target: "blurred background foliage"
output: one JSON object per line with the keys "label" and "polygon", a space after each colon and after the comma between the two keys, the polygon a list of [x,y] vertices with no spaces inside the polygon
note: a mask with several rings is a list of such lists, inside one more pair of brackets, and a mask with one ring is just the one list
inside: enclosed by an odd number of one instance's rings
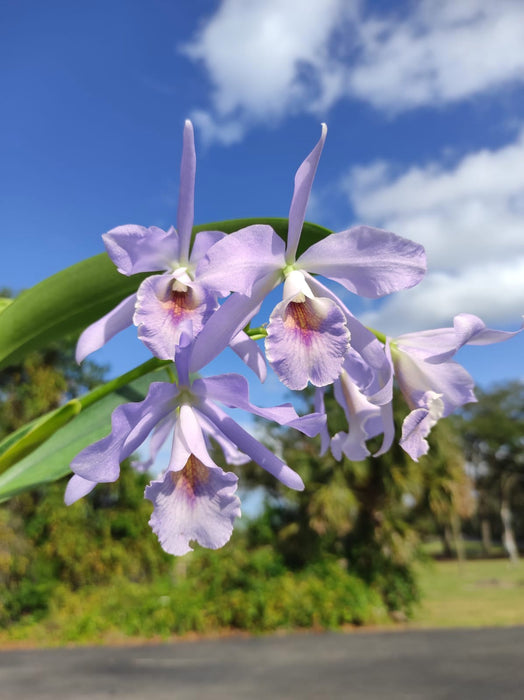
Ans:
{"label": "blurred background foliage", "polygon": [[[113,634],[155,636],[234,629],[261,631],[297,627],[329,628],[409,619],[420,598],[416,562],[424,558],[423,542],[439,540],[441,556],[465,557],[464,539],[480,541],[483,555],[491,555],[501,541],[509,557],[518,560],[518,541],[524,541],[524,384],[516,382],[484,392],[461,415],[439,422],[432,432],[430,454],[415,464],[396,444],[388,454],[356,463],[320,454],[320,443],[274,426],[258,425],[267,440],[303,478],[307,489],[301,493],[287,490],[253,463],[238,469],[244,491],[263,485],[264,499],[258,511],[240,522],[230,543],[217,553],[200,549],[180,559],[164,554],[148,524],[152,505],[142,497],[148,478],[125,464],[118,483],[98,486],[93,493],[70,507],[63,505],[64,480],[16,497],[0,507],[0,623],[9,638],[32,638],[41,633],[60,642],[104,639]],[[89,361],[79,367],[74,361],[74,342],[70,340],[28,355],[20,365],[0,372],[0,437],[101,382],[108,370]],[[325,400],[332,431],[346,429],[344,414],[328,392]],[[407,410],[396,395],[395,422],[398,430]]]}

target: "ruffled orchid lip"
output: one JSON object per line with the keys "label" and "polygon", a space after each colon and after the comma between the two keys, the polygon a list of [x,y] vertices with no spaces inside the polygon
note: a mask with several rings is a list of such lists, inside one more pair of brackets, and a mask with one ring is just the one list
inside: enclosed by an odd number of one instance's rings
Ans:
{"label": "ruffled orchid lip", "polygon": [[277,305],[271,315],[265,345],[267,358],[281,381],[289,388],[297,390],[304,389],[309,381],[315,386],[324,386],[333,382],[339,375],[350,341],[350,334],[343,313],[335,303],[329,299],[309,296],[302,301],[283,301]]}
{"label": "ruffled orchid lip", "polygon": [[202,546],[213,549],[221,547],[230,539],[235,519],[241,515],[239,498],[235,494],[237,487],[237,476],[230,472],[225,472],[215,464],[207,466],[191,452],[184,466],[179,470],[168,470],[163,477],[153,482],[146,488],[145,497],[153,503],[154,507],[153,513],[149,522],[164,549],[173,555],[181,555],[193,550],[189,542],[196,542]]}

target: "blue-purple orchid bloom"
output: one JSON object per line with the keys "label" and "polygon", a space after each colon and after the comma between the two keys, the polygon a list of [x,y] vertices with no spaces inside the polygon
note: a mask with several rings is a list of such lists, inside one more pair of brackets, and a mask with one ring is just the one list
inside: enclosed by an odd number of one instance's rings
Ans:
{"label": "blue-purple orchid bloom", "polygon": [[476,401],[473,379],[463,367],[451,358],[465,345],[485,345],[504,341],[521,332],[522,328],[516,331],[489,330],[480,318],[472,314],[462,313],[454,317],[453,326],[402,335],[388,342],[391,360],[399,387],[411,411],[404,421],[399,445],[416,461],[428,452],[429,446],[426,439],[431,429],[440,418],[448,416],[456,409],[467,403]]}
{"label": "blue-purple orchid bloom", "polygon": [[[323,454],[329,447],[335,459],[341,459],[343,455],[354,461],[365,459],[370,453],[366,444],[368,439],[383,434],[383,443],[374,456],[380,456],[390,448],[394,438],[393,407],[393,379],[394,375],[410,410],[403,423],[399,445],[416,461],[428,452],[427,436],[440,418],[448,416],[456,409],[467,403],[476,401],[473,380],[467,371],[451,358],[465,345],[483,345],[504,341],[521,332],[522,328],[513,332],[488,329],[479,317],[466,313],[455,316],[453,327],[435,329],[402,335],[393,340],[387,338],[384,355],[389,366],[389,373],[380,362],[380,352],[377,356],[375,371],[370,373],[370,366],[358,361],[358,357],[346,358],[341,374],[334,383],[334,397],[344,410],[348,423],[348,430],[339,432],[331,438],[325,425],[321,432],[322,439],[321,448]],[[324,413],[323,390],[317,389],[316,410]]]}
{"label": "blue-purple orchid bloom", "polygon": [[[157,358],[175,361],[176,375],[171,382],[152,382],[143,401],[120,405],[112,414],[110,435],[84,449],[70,464],[74,474],[66,488],[65,503],[74,503],[100,483],[118,480],[121,462],[132,455],[150,435],[148,458],[137,465],[144,472],[157,463],[161,447],[170,440],[171,446],[166,468],[147,486],[144,496],[154,504],[150,524],[166,551],[178,555],[191,551],[192,541],[212,549],[221,547],[230,539],[236,518],[241,514],[236,474],[217,465],[211,455],[212,443],[220,447],[229,466],[253,460],[291,489],[305,488],[299,475],[236,422],[221,406],[236,408],[298,430],[311,437],[320,433],[322,454],[329,448],[336,459],[362,460],[370,454],[366,441],[382,434],[382,444],[374,456],[384,454],[394,441],[393,382],[395,377],[411,411],[403,423],[400,444],[415,461],[428,451],[427,437],[437,420],[475,398],[473,379],[453,358],[461,346],[497,343],[520,333],[491,330],[476,316],[459,313],[450,327],[402,335],[392,341],[362,325],[333,291],[320,281],[319,276],[335,281],[353,293],[373,299],[416,285],[425,274],[426,264],[423,247],[389,232],[362,225],[326,236],[297,257],[307,205],[328,130],[323,124],[319,142],[296,171],[286,243],[268,225],[253,225],[227,235],[219,231],[204,231],[192,238],[196,161],[193,126],[185,121],[176,230],[129,225],[116,228],[102,236],[108,253],[122,275],[152,272],[135,293],[82,333],[77,348],[78,361],[102,346],[118,332],[135,323],[139,337]],[[270,292],[283,282],[283,297],[270,314],[265,343],[266,356],[282,383],[292,389],[304,389],[310,381],[316,387],[315,412],[300,418],[290,403],[263,409],[250,403],[247,380],[236,373],[203,378],[195,375],[229,345],[263,381],[267,369],[262,351],[244,330]],[[324,390],[330,383],[347,419],[348,429],[329,436],[324,405]],[[232,293],[220,307],[217,300]]]}
{"label": "blue-purple orchid bloom", "polygon": [[213,460],[209,452],[209,438],[214,439],[222,448],[227,462],[235,465],[250,458],[290,488],[300,490],[305,487],[299,475],[231,418],[217,403],[236,408],[298,430],[311,437],[319,433],[325,420],[323,415],[315,414],[299,417],[290,403],[264,409],[249,402],[248,384],[243,376],[232,374],[191,380],[189,374],[190,345],[177,348],[176,363],[178,380],[172,383],[152,382],[144,401],[124,404],[113,410],[111,434],[84,449],[70,464],[74,474],[66,490],[66,503],[70,504],[91,491],[99,483],[116,481],[119,476],[121,462],[132,454],[152,432],[150,465],[172,432],[171,454],[166,470],[146,488],[145,497],[152,501],[154,508],[150,523],[166,552],[179,555],[191,550],[190,541],[194,540],[204,547],[219,548],[229,540],[235,519],[240,515],[240,502],[236,494],[237,476],[230,472],[224,472]]}
{"label": "blue-purple orchid bloom", "polygon": [[[128,225],[116,227],[102,236],[108,254],[120,273],[127,276],[143,272],[162,272],[146,278],[135,293],[127,297],[113,310],[84,330],[77,343],[76,358],[79,363],[88,355],[101,347],[117,333],[133,324],[138,327],[138,336],[153,354],[160,359],[173,360],[182,331],[190,320],[193,335],[197,334],[218,306],[216,288],[199,282],[198,265],[210,247],[226,235],[221,231],[204,231],[197,234],[191,247],[192,230],[194,215],[194,193],[196,166],[193,125],[188,119],[184,125],[177,221],[177,230],[172,227],[166,232],[160,228]],[[230,346],[263,381],[266,373],[265,361],[255,342],[240,330],[230,338]]]}
{"label": "blue-purple orchid bloom", "polygon": [[[199,267],[201,279],[224,294],[235,292],[210,319],[195,346],[195,355],[204,365],[210,352],[208,338],[234,334],[244,327],[258,310],[263,300],[280,282],[284,282],[283,301],[276,306],[270,317],[265,344],[266,356],[281,381],[290,389],[303,389],[310,382],[316,386],[327,386],[339,376],[350,346],[353,331],[337,297],[328,293],[313,275],[321,275],[342,284],[350,291],[373,299],[415,285],[422,279],[426,269],[425,256],[422,246],[388,232],[366,226],[360,226],[331,235],[313,245],[297,259],[296,255],[308,200],[328,128],[324,124],[319,142],[298,169],[289,214],[287,244],[269,226],[257,225],[242,229],[224,238],[209,249]],[[361,325],[352,317],[352,326]]]}

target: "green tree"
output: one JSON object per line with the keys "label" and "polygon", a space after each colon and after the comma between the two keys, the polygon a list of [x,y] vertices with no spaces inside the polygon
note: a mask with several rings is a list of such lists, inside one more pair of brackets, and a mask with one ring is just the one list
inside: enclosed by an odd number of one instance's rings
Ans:
{"label": "green tree", "polygon": [[466,457],[471,467],[478,498],[478,511],[485,548],[489,549],[491,532],[500,537],[511,559],[516,560],[518,556],[517,540],[524,537],[524,382],[510,382],[488,391],[477,390],[478,403],[468,405],[456,422],[461,436]]}
{"label": "green tree", "polygon": [[[429,454],[416,463],[400,448],[397,439],[387,454],[355,463],[345,458],[338,463],[329,453],[319,457],[319,441],[302,437],[278,427],[268,430],[268,441],[282,451],[284,459],[301,474],[307,488],[302,492],[291,492],[266,475],[264,482],[268,494],[266,511],[249,529],[254,542],[273,542],[283,554],[289,567],[300,568],[331,555],[344,562],[349,571],[364,579],[370,585],[379,589],[390,610],[400,613],[409,611],[418,594],[413,566],[419,552],[420,537],[417,530],[423,518],[430,522],[430,533],[451,530],[459,542],[461,520],[471,514],[473,506],[471,485],[464,468],[464,458],[452,426],[448,421],[441,421],[433,430],[430,438],[431,448]],[[347,429],[346,417],[328,390],[325,400],[330,434]],[[407,408],[396,394],[394,418],[398,437]],[[253,483],[260,480],[260,470],[254,475],[252,466],[247,466],[247,479]],[[380,439],[371,443],[372,452],[378,450]]]}
{"label": "green tree", "polygon": [[[47,609],[53,591],[60,585],[73,589],[85,585],[103,583],[121,575],[133,581],[149,580],[161,571],[166,571],[171,559],[161,549],[147,522],[152,506],[142,496],[149,477],[137,474],[127,465],[117,483],[98,486],[92,494],[70,507],[65,506],[63,500],[65,480],[25,493],[0,506],[0,619],[11,621],[24,614],[36,614]],[[107,369],[87,361],[78,366],[74,358],[75,340],[69,338],[37,352],[30,353],[19,364],[0,371],[0,438],[35,418],[94,387],[102,381]]]}
{"label": "green tree", "polygon": [[107,369],[89,361],[78,365],[74,358],[75,340],[70,337],[61,342],[54,343],[42,350],[30,353],[17,365],[11,366],[0,371],[0,439],[35,418],[61,405],[66,401],[94,388],[104,379]]}
{"label": "green tree", "polygon": [[451,557],[454,550],[460,559],[464,558],[462,539],[462,523],[472,517],[476,506],[473,483],[466,469],[466,462],[458,433],[451,419],[443,419],[433,429],[429,437],[430,447],[429,454],[420,460],[420,471],[421,484],[412,513],[413,523],[419,534],[438,535],[442,542],[444,556]]}

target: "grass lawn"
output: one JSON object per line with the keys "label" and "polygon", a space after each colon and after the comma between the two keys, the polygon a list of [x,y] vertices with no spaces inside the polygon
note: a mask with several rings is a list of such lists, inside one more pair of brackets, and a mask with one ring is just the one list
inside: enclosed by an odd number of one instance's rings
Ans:
{"label": "grass lawn", "polygon": [[482,560],[466,560],[461,566],[455,561],[432,561],[420,566],[419,572],[422,591],[422,601],[409,627],[468,627],[524,625],[524,561],[516,565],[511,565],[506,558]]}

